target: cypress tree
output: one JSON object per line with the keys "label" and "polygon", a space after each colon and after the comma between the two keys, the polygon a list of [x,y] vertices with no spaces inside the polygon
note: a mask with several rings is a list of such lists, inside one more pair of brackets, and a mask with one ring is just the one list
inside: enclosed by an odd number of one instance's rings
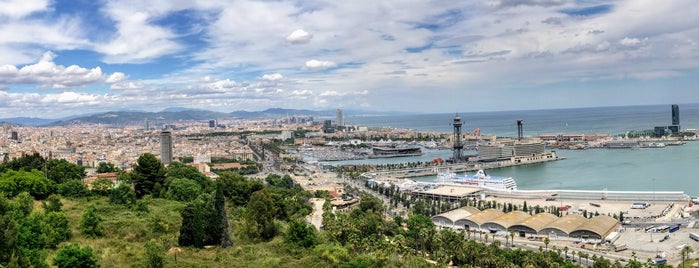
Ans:
{"label": "cypress tree", "polygon": [[182,219],[182,224],[180,230],[180,234],[178,240],[178,244],[181,246],[190,246],[194,245],[194,236],[196,227],[195,224],[196,208],[194,204],[190,203],[185,206],[185,207],[181,213]]}

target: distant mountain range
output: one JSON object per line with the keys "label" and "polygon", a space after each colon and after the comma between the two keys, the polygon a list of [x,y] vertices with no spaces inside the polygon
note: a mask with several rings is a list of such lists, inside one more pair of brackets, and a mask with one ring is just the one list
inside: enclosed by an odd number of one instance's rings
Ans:
{"label": "distant mountain range", "polygon": [[[22,117],[8,118],[0,119],[0,123],[5,123],[29,126],[60,126],[86,124],[102,124],[122,126],[132,124],[140,124],[146,119],[152,122],[167,122],[220,119],[233,119],[237,118],[244,119],[283,118],[290,116],[335,117],[336,110],[324,110],[316,111],[312,110],[296,109],[272,108],[261,111],[247,111],[241,110],[228,113],[196,109],[176,107],[172,107],[159,112],[129,111],[112,111],[103,113],[66,117],[67,118],[50,119]],[[344,110],[345,115],[351,114],[355,116],[361,115],[397,114],[394,112],[382,113],[354,110]]]}

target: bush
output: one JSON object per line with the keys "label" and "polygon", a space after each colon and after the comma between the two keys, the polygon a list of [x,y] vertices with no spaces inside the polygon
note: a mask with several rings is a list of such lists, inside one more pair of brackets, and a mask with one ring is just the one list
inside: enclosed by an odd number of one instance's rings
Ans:
{"label": "bush", "polygon": [[82,215],[80,227],[83,235],[93,238],[99,237],[104,234],[101,218],[97,215],[95,205],[90,205]]}
{"label": "bush", "polygon": [[89,246],[81,247],[77,245],[73,244],[68,245],[63,247],[57,251],[57,255],[53,258],[54,265],[60,268],[86,268],[99,267],[98,259],[97,258],[92,250]]}
{"label": "bush", "polygon": [[130,187],[123,183],[111,191],[109,195],[109,199],[110,203],[130,206],[135,204],[136,199],[136,195],[132,192]]}
{"label": "bush", "polygon": [[147,261],[147,267],[154,268],[160,268],[164,266],[164,260],[162,254],[163,246],[156,242],[152,241],[149,241],[144,244]]}
{"label": "bush", "polygon": [[169,188],[167,192],[167,197],[172,200],[188,202],[193,200],[201,194],[202,190],[201,186],[194,180],[177,178],[172,180],[169,185]]}
{"label": "bush", "polygon": [[65,182],[58,185],[58,193],[66,197],[75,197],[73,198],[88,196],[89,192],[86,186],[79,180],[70,180]]}

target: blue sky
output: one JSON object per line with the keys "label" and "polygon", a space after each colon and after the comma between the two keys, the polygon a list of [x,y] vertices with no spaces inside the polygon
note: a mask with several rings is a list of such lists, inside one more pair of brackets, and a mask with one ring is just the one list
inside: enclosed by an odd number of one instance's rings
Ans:
{"label": "blue sky", "polygon": [[699,5],[690,0],[651,1],[647,0],[600,1],[532,0],[434,1],[417,0],[353,1],[308,0],[304,1],[121,0],[109,1],[79,0],[0,0],[0,117],[28,116],[50,118],[112,110],[158,111],[170,107],[186,107],[228,112],[238,110],[256,111],[274,107],[305,109],[360,109],[377,111],[442,112],[463,112],[699,102],[696,86],[699,79]]}

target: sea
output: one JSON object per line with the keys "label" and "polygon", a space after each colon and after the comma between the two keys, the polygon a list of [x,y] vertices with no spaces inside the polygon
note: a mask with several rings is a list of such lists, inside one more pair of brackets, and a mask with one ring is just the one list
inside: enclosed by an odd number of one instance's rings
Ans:
{"label": "sea", "polygon": [[[628,190],[640,191],[682,191],[691,196],[699,196],[699,141],[689,141],[685,145],[660,148],[628,149],[612,149],[556,150],[557,155],[566,159],[552,162],[487,170],[489,176],[514,177],[519,189]],[[582,108],[539,110],[484,112],[458,112],[463,122],[462,132],[473,132],[476,128],[480,129],[481,135],[492,135],[513,137],[517,135],[517,120],[524,120],[523,132],[525,136],[536,136],[540,134],[590,134],[595,133],[602,134],[621,135],[636,130],[651,130],[656,126],[671,126],[671,104],[662,105]],[[447,133],[453,133],[452,121],[456,113],[379,116],[346,116],[345,120],[347,124],[372,127],[385,127]],[[428,161],[438,157],[449,158],[453,152],[449,150],[426,150],[423,156],[382,159],[371,159],[331,162],[325,163],[333,165],[403,163],[407,162]],[[681,128],[686,130],[699,129],[699,104],[679,104]],[[419,181],[433,181],[435,176],[413,178]],[[467,151],[466,154],[475,154],[475,151]]]}

